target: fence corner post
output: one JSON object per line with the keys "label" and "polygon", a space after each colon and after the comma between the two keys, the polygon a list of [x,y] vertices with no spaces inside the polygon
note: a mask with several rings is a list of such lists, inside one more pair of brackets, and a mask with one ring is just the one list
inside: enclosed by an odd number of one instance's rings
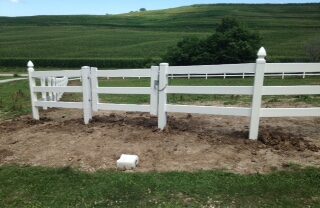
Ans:
{"label": "fence corner post", "polygon": [[34,65],[31,60],[27,64],[28,76],[29,80],[29,84],[31,100],[32,111],[33,119],[38,120],[40,119],[39,113],[39,109],[40,108],[36,107],[35,103],[37,100],[37,94],[35,93],[33,88],[36,86],[36,82],[34,77],[32,75],[34,71]]}
{"label": "fence corner post", "polygon": [[167,114],[166,110],[167,98],[166,88],[168,84],[168,72],[169,64],[167,63],[161,63],[160,66],[159,83],[158,94],[159,92],[158,117],[158,128],[162,130],[164,129],[167,124]]}
{"label": "fence corner post", "polygon": [[152,66],[151,69],[151,84],[150,89],[151,87],[150,102],[150,114],[155,116],[158,115],[158,98],[159,80],[159,66]]}
{"label": "fence corner post", "polygon": [[83,93],[83,104],[84,122],[87,125],[92,118],[91,99],[91,93],[90,72],[90,68],[89,66],[85,66],[81,68]]}
{"label": "fence corner post", "polygon": [[251,113],[250,128],[249,139],[253,140],[257,140],[258,139],[258,135],[260,118],[260,111],[262,100],[262,96],[264,80],[264,75],[266,62],[265,58],[267,54],[266,55],[266,50],[262,47],[261,47],[257,54],[258,57],[256,61],[255,77],[254,80],[253,93],[252,100]]}

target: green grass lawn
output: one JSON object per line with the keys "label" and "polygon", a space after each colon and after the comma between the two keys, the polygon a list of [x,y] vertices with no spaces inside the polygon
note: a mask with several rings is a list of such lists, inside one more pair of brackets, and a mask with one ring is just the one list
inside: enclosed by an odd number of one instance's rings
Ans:
{"label": "green grass lawn", "polygon": [[0,170],[0,207],[106,207],[320,207],[320,170],[315,168],[301,169],[292,167],[285,171],[263,175],[259,174],[247,175],[241,175],[216,171],[210,171],[189,173],[185,172],[155,173],[127,173],[107,171],[102,171],[91,174],[75,171],[68,168],[60,169],[37,168],[33,167],[3,166]]}
{"label": "green grass lawn", "polygon": [[31,112],[31,105],[29,89],[28,84],[28,80],[20,80],[22,81],[8,82],[10,83],[0,84],[0,120],[3,119],[10,118],[21,115],[26,114]]}
{"label": "green grass lawn", "polygon": [[[26,114],[31,112],[29,91],[28,86],[28,80],[23,80],[4,84],[0,84],[0,118],[5,119],[14,117],[20,115]],[[250,106],[251,100],[251,96],[230,95],[188,95],[174,94],[168,96],[168,103],[185,104],[213,105],[211,103],[216,103],[228,106],[234,105],[245,106]],[[203,78],[194,78],[190,79],[169,79],[169,83],[170,85],[221,86],[252,86],[253,82],[253,78],[229,78],[225,79],[219,78],[211,78],[207,80]],[[299,95],[297,96],[263,96],[263,102],[267,105],[272,105],[284,103],[293,105],[299,103],[320,107],[320,95]],[[320,85],[320,77],[312,76],[314,77],[307,77],[304,79],[296,77],[288,77],[283,80],[280,77],[276,78],[265,78],[265,85],[313,85]],[[140,79],[134,78],[126,79],[117,78],[108,80],[104,79],[100,80],[100,86],[117,87],[146,87],[150,85],[149,79],[144,78]],[[101,102],[135,104],[149,103],[149,95],[100,95]],[[62,101],[82,101],[82,95],[74,93],[72,94],[65,94]],[[74,84],[80,84],[79,82],[75,81]]]}
{"label": "green grass lawn", "polygon": [[[127,61],[120,66],[130,65],[130,59],[143,59],[154,58],[158,65],[159,59],[169,46],[174,46],[183,36],[193,36],[204,37],[210,35],[224,16],[232,16],[246,24],[249,29],[260,33],[263,38],[262,44],[267,50],[269,61],[306,61],[305,44],[318,38],[320,30],[320,4],[292,4],[290,5],[200,5],[163,10],[114,15],[90,16],[77,15],[73,16],[52,16],[18,17],[14,18],[0,17],[0,58],[10,60],[1,64],[5,66],[11,65],[23,67],[29,59],[50,59],[46,62],[34,63],[38,65],[52,66],[69,59],[76,59],[70,64],[80,67],[80,63],[97,63],[90,59],[114,59],[118,62]],[[102,65],[109,68],[113,64],[100,62],[94,66]]]}

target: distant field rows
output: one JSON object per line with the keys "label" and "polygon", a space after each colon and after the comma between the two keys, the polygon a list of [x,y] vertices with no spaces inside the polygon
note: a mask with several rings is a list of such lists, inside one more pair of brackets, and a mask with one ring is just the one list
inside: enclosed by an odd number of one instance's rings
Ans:
{"label": "distant field rows", "polygon": [[[0,62],[1,66],[22,66],[14,59],[23,59],[23,65],[26,59],[46,59],[39,65],[60,67],[65,65],[51,62],[49,59],[70,63],[65,59],[80,59],[84,61],[95,59],[116,59],[117,63],[126,58],[125,64],[117,64],[101,63],[102,67],[135,66],[144,66],[146,62],[130,64],[130,60],[145,59],[154,59],[158,62],[169,46],[174,46],[183,36],[191,36],[204,37],[210,35],[223,17],[232,16],[240,20],[251,30],[259,32],[263,39],[261,44],[267,49],[268,61],[276,62],[280,61],[287,62],[308,61],[304,47],[309,42],[319,38],[320,30],[320,4],[299,4],[297,5],[201,5],[164,10],[131,13],[119,15],[85,16],[41,16],[12,18],[0,17]],[[76,60],[66,66],[77,66],[83,63]],[[1,62],[4,58],[7,62]]]}

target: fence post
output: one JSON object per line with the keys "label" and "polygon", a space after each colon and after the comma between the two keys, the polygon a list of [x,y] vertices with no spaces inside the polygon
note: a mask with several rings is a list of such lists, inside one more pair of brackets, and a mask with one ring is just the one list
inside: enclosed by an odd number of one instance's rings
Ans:
{"label": "fence post", "polygon": [[[46,81],[45,77],[41,77],[41,82],[40,80],[41,84],[41,87],[45,87],[46,85]],[[43,101],[47,101],[47,92],[42,92],[42,99]],[[48,109],[47,106],[44,106],[43,109],[46,110]]]}
{"label": "fence post", "polygon": [[153,115],[158,115],[158,98],[159,80],[159,66],[152,66],[151,69],[151,88],[150,103],[151,111],[150,109],[150,114]]}
{"label": "fence post", "polygon": [[303,77],[301,78],[305,79],[306,75],[306,72],[303,72]]}
{"label": "fence post", "polygon": [[265,61],[266,54],[266,50],[262,47],[261,47],[257,54],[258,56],[256,63],[255,75],[253,91],[252,104],[250,127],[249,139],[253,140],[257,140],[258,138],[259,125],[260,117],[260,112],[262,97],[262,92],[264,79],[264,75],[266,60]]}
{"label": "fence post", "polygon": [[282,75],[282,79],[286,78],[285,77],[285,73],[283,71]]}
{"label": "fence post", "polygon": [[81,68],[82,76],[83,97],[83,104],[84,122],[87,125],[92,118],[91,99],[91,94],[90,71],[90,67],[86,66],[85,66]]}
{"label": "fence post", "polygon": [[37,95],[34,91],[33,87],[37,86],[36,85],[35,77],[34,79],[32,76],[33,71],[34,73],[34,65],[30,60],[27,64],[28,69],[29,85],[30,90],[31,100],[32,111],[33,119],[39,120],[40,119],[39,114],[39,108],[35,106],[35,102],[37,101]]}
{"label": "fence post", "polygon": [[91,91],[92,103],[92,110],[93,112],[97,112],[98,110],[99,97],[97,92],[98,86],[99,88],[98,81],[98,68],[92,67],[91,70],[91,87],[92,93]]}
{"label": "fence post", "polygon": [[[49,87],[53,86],[52,85],[51,77],[47,77],[47,86]],[[52,101],[52,92],[48,92],[48,100],[51,101]]]}
{"label": "fence post", "polygon": [[[56,77],[53,77],[53,86],[56,87],[57,86],[57,82]],[[54,101],[58,101],[57,98],[57,93],[55,92],[54,91],[53,96]]]}
{"label": "fence post", "polygon": [[159,84],[159,90],[158,88],[159,96],[158,117],[158,128],[162,130],[164,129],[167,123],[167,116],[166,107],[167,99],[166,88],[168,84],[168,72],[169,64],[167,63],[161,63],[160,65]]}

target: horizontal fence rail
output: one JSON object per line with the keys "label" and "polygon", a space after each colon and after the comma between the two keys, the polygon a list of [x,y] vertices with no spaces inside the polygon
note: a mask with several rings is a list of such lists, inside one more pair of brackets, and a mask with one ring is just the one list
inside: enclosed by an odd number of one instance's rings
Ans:
{"label": "horizontal fence rail", "polygon": [[181,105],[175,105],[167,104],[166,107],[166,112],[187,113],[205,114],[210,115],[220,115],[239,116],[250,116],[251,109],[250,108],[236,107],[221,107],[205,106],[201,106]]}
{"label": "horizontal fence rail", "polygon": [[169,94],[231,94],[248,95],[252,95],[253,91],[253,87],[241,86],[192,86],[168,86],[166,92]]}
{"label": "horizontal fence rail", "polygon": [[198,74],[215,73],[217,74],[222,73],[253,73],[255,68],[255,64],[250,63],[248,64],[239,64],[219,65],[212,65],[192,66],[174,66],[169,68],[167,73],[170,74]]}
{"label": "horizontal fence rail", "polygon": [[[206,78],[204,79],[213,78],[222,77],[225,79],[229,77],[239,77],[245,79],[243,78],[249,77],[253,77],[256,75],[253,73],[226,73],[214,74],[208,73],[206,74],[170,74],[167,76],[171,79],[180,78],[189,78],[187,79],[196,78]],[[305,73],[307,72],[301,73],[291,73],[279,72],[277,73],[265,73],[264,77],[280,77],[283,79],[285,79],[285,77],[290,77],[294,76],[303,78],[315,76],[320,76],[320,73],[310,73],[312,72]],[[143,78],[147,78],[149,76],[129,76],[129,78],[139,78],[139,79]],[[124,79],[128,77],[124,76],[122,78]],[[107,77],[108,79],[112,77]]]}
{"label": "horizontal fence rail", "polygon": [[[96,112],[100,110],[124,111],[143,112],[149,112],[153,115],[157,115],[158,101],[158,96],[157,92],[156,83],[158,79],[158,67],[153,67],[150,69],[142,69],[108,70],[99,70],[96,68],[91,68],[91,75],[92,97],[93,100],[92,105],[92,110]],[[99,87],[99,78],[124,77],[147,77],[151,79],[150,87]],[[120,104],[106,103],[101,103],[99,97],[102,94],[117,94],[140,95],[150,95],[150,104],[148,105]]]}
{"label": "horizontal fence rail", "polygon": [[[151,67],[151,69],[100,70],[94,67],[83,67],[79,70],[57,71],[34,71],[32,62],[28,63],[29,80],[31,96],[33,117],[39,119],[39,108],[62,108],[83,109],[84,121],[87,125],[92,117],[93,112],[102,110],[115,111],[148,112],[152,115],[158,115],[158,129],[164,129],[167,124],[167,113],[192,113],[210,115],[241,116],[250,117],[250,126],[249,139],[256,140],[258,137],[260,118],[269,117],[320,117],[320,108],[315,107],[305,108],[261,108],[262,96],[279,95],[320,95],[320,85],[286,86],[264,86],[264,78],[268,76],[289,76],[299,76],[320,75],[320,63],[265,63],[266,51],[262,47],[258,53],[257,63],[217,65],[185,66],[170,66],[166,63]],[[252,96],[252,102],[250,107],[232,107],[187,105],[167,104],[167,96],[170,94],[194,94],[217,95],[248,95]],[[189,79],[193,77],[231,77],[254,77],[254,84],[251,86],[173,86],[169,85],[169,79],[184,77]],[[99,85],[100,81],[99,78],[115,78],[117,77],[123,78],[128,77],[141,77],[150,79],[150,87],[104,87]],[[150,95],[150,103],[141,105],[135,104],[124,104],[106,103],[100,102],[100,95],[113,95],[111,94],[146,95]],[[82,93],[83,98],[82,102],[62,102],[60,99],[64,93]],[[83,86],[68,86],[68,80],[80,79]],[[36,79],[40,79],[41,86],[36,86]],[[37,93],[41,93],[42,98],[38,100]]]}

